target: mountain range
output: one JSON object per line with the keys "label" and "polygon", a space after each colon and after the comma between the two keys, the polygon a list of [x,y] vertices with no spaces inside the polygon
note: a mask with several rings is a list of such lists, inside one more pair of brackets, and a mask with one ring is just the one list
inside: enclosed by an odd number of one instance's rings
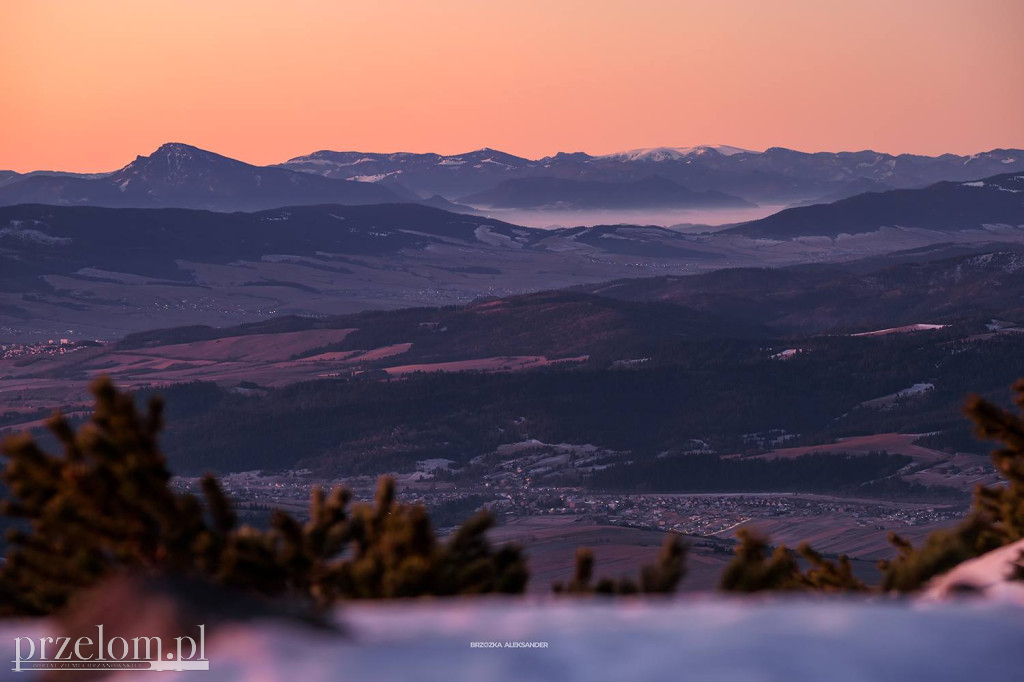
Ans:
{"label": "mountain range", "polygon": [[759,152],[721,146],[643,149],[601,156],[575,152],[531,160],[488,148],[457,155],[320,151],[271,166],[255,166],[181,143],[169,143],[111,173],[76,174],[48,170],[22,174],[0,170],[0,205],[27,203],[145,208],[166,207],[232,211],[253,211],[289,205],[423,202],[438,208],[469,212],[473,209],[450,202],[461,199],[483,205],[535,208],[556,205],[575,208],[668,207],[736,207],[750,203],[776,205],[833,201],[868,191],[922,187],[941,181],[964,182],[1008,172],[1024,172],[1024,150],[1000,149],[969,156],[890,155],[871,151],[806,153],[778,147]]}
{"label": "mountain range", "polygon": [[580,152],[560,153],[534,161],[488,148],[460,155],[320,151],[286,161],[282,167],[343,179],[390,179],[419,194],[439,194],[451,198],[468,196],[495,188],[502,181],[536,177],[619,183],[633,182],[656,175],[698,192],[713,190],[736,196],[757,204],[785,204],[811,200],[833,200],[870,190],[922,187],[942,180],[967,181],[997,174],[1024,170],[1024,150],[1000,149],[967,156],[947,154],[935,157],[906,154],[894,155],[870,151],[808,153],[777,147],[760,152],[728,147],[701,146],[684,148],[663,147],[596,156]]}
{"label": "mountain range", "polygon": [[[230,213],[173,208],[114,208],[28,204],[0,208],[0,338],[23,338],[37,334],[110,338],[141,329],[195,323],[226,325],[288,313],[315,315],[417,306],[466,303],[482,296],[502,296],[644,276],[689,274],[746,266],[774,266],[841,261],[911,250],[924,254],[996,243],[1011,245],[1024,243],[1024,174],[1010,173],[967,182],[943,182],[919,189],[868,193],[829,204],[795,208],[713,233],[691,234],[656,226],[606,225],[546,230],[410,203],[351,206],[327,204]],[[758,289],[729,298],[725,292],[705,292],[707,297],[729,307],[762,306],[768,311],[779,299],[760,299]],[[814,282],[798,280],[791,291],[821,291]],[[360,186],[364,183],[308,176],[321,182]],[[830,298],[840,308],[848,298],[838,292]],[[843,292],[860,291],[852,282]],[[869,297],[885,290],[867,288]]]}
{"label": "mountain range", "polygon": [[[586,251],[591,254],[638,256],[676,260],[721,260],[736,238],[784,240],[876,233],[885,228],[941,233],[936,239],[947,239],[961,232],[981,232],[992,238],[1002,232],[1012,237],[1024,226],[1024,174],[1011,173],[968,182],[942,182],[919,189],[867,193],[828,204],[794,208],[706,235],[689,235],[656,226],[612,225],[544,230],[408,203],[350,206],[333,204],[283,207],[264,211],[223,213],[182,209],[74,207],[30,204],[0,208],[0,290],[19,282],[26,286],[47,274],[71,274],[85,268],[172,279],[187,277],[183,262],[228,263],[271,258],[399,257],[450,246],[473,250],[495,248],[509,253]],[[604,201],[631,200],[648,193],[676,192],[680,198],[723,198],[719,195],[691,193],[663,178],[634,182],[635,194],[619,196],[601,183],[558,181],[572,186],[566,193],[605,193]],[[144,158],[124,182],[144,183],[152,166],[182,157]],[[360,186],[364,184],[318,178],[322,182]],[[187,176],[183,183],[193,187],[200,180]],[[541,197],[551,186],[545,184],[533,197]],[[521,186],[532,184],[533,179],[513,182]]]}
{"label": "mountain range", "polygon": [[0,205],[28,203],[144,208],[166,207],[232,211],[250,211],[289,205],[323,203],[346,204],[368,204],[419,200],[418,196],[398,193],[385,185],[332,179],[277,167],[259,167],[183,144],[164,144],[149,156],[140,156],[124,167],[110,174],[87,176],[35,173],[0,183]]}

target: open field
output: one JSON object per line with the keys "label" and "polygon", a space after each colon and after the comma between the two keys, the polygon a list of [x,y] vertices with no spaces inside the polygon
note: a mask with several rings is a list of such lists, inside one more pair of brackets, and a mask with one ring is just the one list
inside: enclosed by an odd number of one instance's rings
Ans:
{"label": "open field", "polygon": [[952,454],[914,444],[924,434],[883,433],[855,437],[841,438],[830,444],[777,449],[754,457],[764,459],[793,458],[814,453],[824,453],[863,454],[882,451],[911,457],[918,470],[902,475],[906,481],[927,486],[942,486],[970,492],[976,485],[993,485],[1000,481],[998,474],[994,471],[987,456],[967,453]]}
{"label": "open field", "polygon": [[883,433],[855,437],[841,438],[834,443],[809,446],[776,449],[758,456],[765,459],[790,458],[813,453],[838,452],[852,454],[859,454],[882,451],[909,456],[919,463],[928,464],[949,460],[950,454],[913,444],[923,434]]}
{"label": "open field", "polygon": [[425,249],[407,249],[385,256],[319,252],[313,255],[268,253],[257,259],[241,257],[229,263],[213,263],[184,258],[175,260],[183,280],[169,280],[92,267],[73,272],[44,274],[45,290],[27,292],[14,289],[0,291],[0,341],[35,341],[60,335],[76,340],[110,340],[135,331],[189,325],[229,326],[288,314],[329,315],[424,306],[463,304],[482,297],[502,296],[630,278],[692,274],[733,267],[776,267],[804,263],[836,263],[939,244],[1024,243],[1024,229],[969,229],[953,233],[915,228],[886,228],[867,234],[796,238],[792,240],[755,239],[733,234],[686,235],[671,231],[654,232],[633,227],[623,239],[590,240],[610,247],[625,239],[639,255],[596,246],[581,233],[554,232],[527,246],[507,239],[495,241],[484,228],[473,241],[439,236]]}
{"label": "open field", "polygon": [[[635,577],[641,565],[655,561],[666,533],[662,531],[598,524],[583,517],[530,516],[506,518],[489,533],[494,542],[517,542],[525,547],[531,571],[530,592],[546,593],[553,581],[565,581],[571,578],[577,548],[586,547],[595,551],[595,577]],[[895,556],[895,549],[887,541],[887,533],[892,530],[918,544],[933,529],[950,526],[952,522],[946,521],[911,526],[896,522],[865,521],[837,513],[826,516],[818,516],[753,519],[736,525],[757,529],[769,537],[773,545],[784,544],[795,549],[803,540],[827,555],[845,554],[851,557],[857,575],[867,581],[876,581],[878,576],[875,561]],[[683,592],[715,589],[725,565],[732,559],[735,528],[714,536],[689,536],[688,573],[680,588]]]}
{"label": "open field", "polygon": [[1002,479],[995,471],[988,456],[963,453],[958,453],[945,461],[905,476],[906,480],[924,485],[941,485],[953,487],[965,490],[973,490],[976,485],[992,485],[1000,483]]}
{"label": "open field", "polygon": [[[411,343],[391,344],[367,350],[325,352],[302,357],[297,356],[342,341],[353,329],[300,331],[277,334],[258,334],[126,350],[111,346],[88,348],[64,355],[32,358],[0,359],[0,413],[19,411],[31,413],[37,410],[61,407],[74,410],[90,401],[86,389],[89,381],[101,375],[113,376],[119,385],[134,389],[178,383],[205,381],[231,387],[245,381],[264,387],[276,387],[348,373],[367,363],[378,363],[394,357],[396,365],[383,368],[389,375],[400,376],[414,372],[509,371],[542,367],[557,363],[585,361],[586,357],[551,360],[543,356],[506,356],[427,364],[400,364],[400,357],[412,347]],[[7,427],[32,428],[38,425],[33,420]]]}
{"label": "open field", "polygon": [[[666,533],[659,531],[601,525],[572,517],[539,516],[506,519],[489,534],[494,542],[516,542],[525,546],[531,572],[530,592],[549,593],[552,581],[568,581],[572,575],[575,553],[578,547],[593,548],[595,555],[595,576],[615,578],[625,576],[636,578],[640,566],[655,561]],[[692,548],[688,558],[689,572],[681,587],[683,591],[711,589],[717,582],[720,572],[731,556],[728,542],[721,542],[721,551],[715,552],[704,547]]]}
{"label": "open field", "polygon": [[827,554],[845,554],[854,559],[870,562],[893,557],[896,551],[887,540],[888,532],[895,532],[917,544],[933,530],[951,526],[956,522],[944,521],[913,525],[852,517],[845,514],[813,517],[789,516],[782,518],[763,518],[753,519],[741,525],[769,536],[774,544],[785,544],[793,549],[802,542],[808,542],[814,549]]}
{"label": "open field", "polygon": [[385,371],[392,376],[399,376],[413,372],[464,371],[511,371],[549,366],[553,364],[579,362],[585,361],[587,356],[550,360],[543,356],[503,356],[460,361],[406,365],[388,367]]}

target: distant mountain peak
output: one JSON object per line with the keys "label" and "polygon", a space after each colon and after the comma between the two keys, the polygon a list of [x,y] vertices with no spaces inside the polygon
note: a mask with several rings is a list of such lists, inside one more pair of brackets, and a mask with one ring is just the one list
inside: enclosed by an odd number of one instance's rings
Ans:
{"label": "distant mountain peak", "polygon": [[[116,172],[111,176],[122,181],[139,176],[177,183],[185,183],[198,181],[212,171],[213,167],[245,168],[248,164],[193,146],[182,143],[172,142],[163,144],[148,156],[138,156],[135,160]],[[125,182],[119,186],[123,193],[129,183]]]}
{"label": "distant mountain peak", "polygon": [[19,182],[8,182],[0,186],[0,204],[39,202],[117,207],[171,207],[229,211],[258,210],[289,205],[330,204],[365,204],[413,201],[419,197],[406,191],[402,194],[378,182],[348,182],[295,171],[287,168],[257,166],[180,142],[170,142],[160,146],[149,155],[136,157],[132,162],[112,173],[91,178],[46,176],[21,178]]}
{"label": "distant mountain peak", "polygon": [[186,161],[199,159],[225,161],[228,161],[239,164],[245,163],[189,144],[174,142],[170,142],[162,145],[147,157],[139,157],[153,160],[162,159]]}
{"label": "distant mountain peak", "polygon": [[521,157],[499,150],[487,147],[484,147],[467,153],[452,155],[444,158],[467,160],[500,160],[500,162],[525,163],[530,163],[529,159]]}
{"label": "distant mountain peak", "polygon": [[161,145],[154,153],[185,153],[204,152],[199,148],[185,143],[175,142],[169,142]]}
{"label": "distant mountain peak", "polygon": [[699,145],[688,147],[669,147],[639,148],[611,154],[596,158],[629,161],[642,161],[659,162],[679,160],[691,156],[700,156],[712,154],[718,154],[724,156],[730,156],[742,153],[757,153],[742,148],[725,145]]}
{"label": "distant mountain peak", "polygon": [[177,179],[184,180],[190,174],[197,172],[197,166],[202,167],[214,163],[241,167],[249,164],[183,143],[172,142],[163,144],[147,156],[140,155],[132,162],[113,174],[115,176],[137,175],[141,173],[156,173],[170,177],[181,176]]}

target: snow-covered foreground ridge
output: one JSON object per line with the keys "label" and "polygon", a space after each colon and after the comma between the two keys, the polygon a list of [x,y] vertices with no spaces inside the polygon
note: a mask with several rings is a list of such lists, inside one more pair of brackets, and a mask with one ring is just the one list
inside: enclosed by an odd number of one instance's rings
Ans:
{"label": "snow-covered foreground ridge", "polygon": [[[1020,643],[1024,634],[1024,608],[982,601],[928,605],[890,602],[812,601],[788,598],[734,599],[692,598],[661,601],[631,600],[473,600],[351,605],[339,610],[337,618],[347,634],[328,634],[301,626],[272,623],[224,626],[207,639],[206,654],[216,680],[358,680],[489,681],[698,680],[702,682],[761,680],[827,680],[831,682],[1004,680],[1017,679],[1021,668]],[[0,679],[33,679],[33,674],[4,671]],[[151,679],[144,673],[117,672],[117,679]],[[160,679],[189,679],[190,672],[165,672]],[[7,624],[0,633],[8,643],[15,634],[15,624]]]}
{"label": "snow-covered foreground ridge", "polygon": [[1020,540],[987,553],[979,557],[965,561],[947,573],[932,580],[923,598],[926,601],[939,601],[961,594],[970,593],[993,602],[1018,604],[1024,610],[1024,580],[1016,580],[1010,579],[1014,572],[1024,567],[1024,540]]}

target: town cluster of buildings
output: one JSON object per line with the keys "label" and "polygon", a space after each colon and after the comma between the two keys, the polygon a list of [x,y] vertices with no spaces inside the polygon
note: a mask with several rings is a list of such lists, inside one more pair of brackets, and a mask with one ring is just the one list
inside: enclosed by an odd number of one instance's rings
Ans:
{"label": "town cluster of buildings", "polygon": [[0,359],[13,359],[32,356],[47,356],[60,355],[75,351],[90,345],[74,341],[69,338],[48,339],[44,342],[24,343],[12,343],[0,344]]}
{"label": "town cluster of buildings", "polygon": [[[728,539],[733,529],[749,521],[791,517],[806,519],[833,517],[853,520],[855,525],[875,529],[909,527],[958,519],[964,509],[946,505],[902,504],[887,501],[857,500],[810,494],[784,493],[611,494],[590,492],[579,487],[541,487],[525,485],[514,490],[507,487],[508,479],[504,476],[496,486],[491,482],[467,484],[410,480],[405,484],[399,479],[399,500],[422,504],[431,510],[458,501],[475,500],[500,518],[555,515],[581,517],[592,523],[677,532],[688,535]],[[268,511],[273,508],[282,508],[301,515],[307,507],[312,486],[319,485],[328,488],[339,482],[352,490],[355,501],[371,501],[376,483],[372,477],[364,476],[337,481],[321,481],[301,472],[265,476],[256,471],[226,475],[222,480],[225,489],[242,510]],[[198,479],[178,478],[175,484],[182,489],[199,490]]]}

